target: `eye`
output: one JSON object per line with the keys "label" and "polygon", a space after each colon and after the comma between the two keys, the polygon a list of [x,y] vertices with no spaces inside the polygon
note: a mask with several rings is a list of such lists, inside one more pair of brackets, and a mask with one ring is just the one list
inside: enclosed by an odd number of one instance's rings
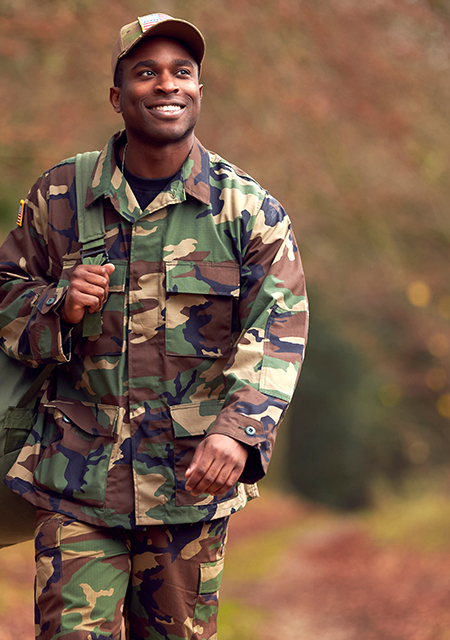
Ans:
{"label": "eye", "polygon": [[153,71],[149,69],[142,70],[139,74],[140,77],[152,77],[155,75]]}
{"label": "eye", "polygon": [[189,77],[191,76],[191,71],[188,69],[182,68],[184,69],[179,69],[177,73],[182,76]]}

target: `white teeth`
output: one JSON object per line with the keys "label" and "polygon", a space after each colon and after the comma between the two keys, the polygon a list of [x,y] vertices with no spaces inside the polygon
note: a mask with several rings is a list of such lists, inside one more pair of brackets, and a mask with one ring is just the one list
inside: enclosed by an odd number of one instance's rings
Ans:
{"label": "white teeth", "polygon": [[156,110],[166,112],[174,112],[182,110],[180,109],[182,108],[178,105],[163,105],[155,107]]}

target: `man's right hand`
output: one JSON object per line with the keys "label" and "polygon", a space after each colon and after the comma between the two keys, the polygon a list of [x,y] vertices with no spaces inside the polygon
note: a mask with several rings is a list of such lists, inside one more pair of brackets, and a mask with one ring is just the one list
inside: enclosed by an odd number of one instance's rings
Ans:
{"label": "man's right hand", "polygon": [[108,297],[110,275],[112,274],[115,268],[113,264],[108,263],[104,265],[87,265],[81,264],[76,267],[71,277],[64,304],[61,309],[61,316],[64,322],[68,324],[77,324],[84,318],[86,307],[91,314],[101,310]]}

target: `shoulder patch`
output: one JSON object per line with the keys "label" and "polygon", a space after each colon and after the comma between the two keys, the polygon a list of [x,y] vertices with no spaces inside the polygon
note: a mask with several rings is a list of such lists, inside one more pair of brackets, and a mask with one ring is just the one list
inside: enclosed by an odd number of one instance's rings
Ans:
{"label": "shoulder patch", "polygon": [[21,227],[23,223],[24,208],[25,202],[22,198],[20,201],[20,203],[19,210],[17,220],[17,225]]}

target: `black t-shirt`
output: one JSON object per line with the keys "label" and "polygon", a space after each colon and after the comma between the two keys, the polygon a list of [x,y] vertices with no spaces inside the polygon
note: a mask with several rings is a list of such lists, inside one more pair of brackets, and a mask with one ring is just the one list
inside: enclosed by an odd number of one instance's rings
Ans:
{"label": "black t-shirt", "polygon": [[[141,209],[144,210],[167,185],[173,179],[176,174],[158,179],[149,179],[134,175],[124,166],[124,176],[134,193]],[[118,166],[121,167],[121,162],[116,149],[116,161]]]}

